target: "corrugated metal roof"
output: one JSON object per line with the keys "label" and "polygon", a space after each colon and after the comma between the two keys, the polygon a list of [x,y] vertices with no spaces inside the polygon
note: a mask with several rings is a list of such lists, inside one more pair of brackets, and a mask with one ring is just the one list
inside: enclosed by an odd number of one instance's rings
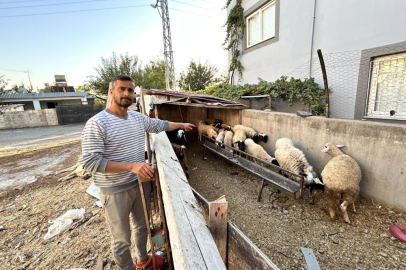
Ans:
{"label": "corrugated metal roof", "polygon": [[0,99],[30,99],[45,98],[66,97],[83,97],[87,96],[87,92],[53,92],[49,93],[20,93],[6,94],[2,94],[0,95]]}

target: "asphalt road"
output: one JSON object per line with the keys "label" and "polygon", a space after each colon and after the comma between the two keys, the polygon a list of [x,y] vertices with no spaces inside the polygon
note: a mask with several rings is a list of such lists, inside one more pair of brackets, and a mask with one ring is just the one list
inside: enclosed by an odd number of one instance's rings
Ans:
{"label": "asphalt road", "polygon": [[0,130],[0,153],[3,152],[18,150],[25,148],[36,147],[49,144],[58,143],[65,141],[75,140],[75,139],[79,140],[83,129],[86,123],[80,123],[82,124],[63,125],[20,129]]}

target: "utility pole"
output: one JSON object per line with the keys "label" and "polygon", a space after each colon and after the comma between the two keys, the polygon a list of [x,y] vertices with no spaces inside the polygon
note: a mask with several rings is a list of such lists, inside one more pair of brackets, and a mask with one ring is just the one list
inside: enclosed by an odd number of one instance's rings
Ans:
{"label": "utility pole", "polygon": [[162,10],[157,9],[159,14],[162,19],[163,34],[164,48],[164,53],[166,81],[166,90],[171,90],[171,84],[174,91],[176,88],[175,73],[174,69],[173,56],[170,26],[170,21],[167,0],[157,0],[156,5],[150,4],[154,8],[159,8]]}
{"label": "utility pole", "polygon": [[32,92],[33,90],[32,84],[30,78],[30,77],[28,69],[26,72],[28,75],[31,89]]}

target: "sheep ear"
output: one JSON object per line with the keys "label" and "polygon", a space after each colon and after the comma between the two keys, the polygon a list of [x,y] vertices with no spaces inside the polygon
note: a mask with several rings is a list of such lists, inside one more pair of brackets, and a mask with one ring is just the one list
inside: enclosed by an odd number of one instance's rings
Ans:
{"label": "sheep ear", "polygon": [[345,147],[345,145],[336,145],[336,147],[341,148]]}

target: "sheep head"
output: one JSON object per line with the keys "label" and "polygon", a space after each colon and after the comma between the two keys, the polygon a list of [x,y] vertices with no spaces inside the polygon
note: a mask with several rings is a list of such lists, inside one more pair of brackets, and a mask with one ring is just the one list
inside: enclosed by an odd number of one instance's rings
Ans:
{"label": "sheep head", "polygon": [[245,151],[245,145],[244,141],[241,140],[234,143],[237,144],[238,149],[242,151]]}
{"label": "sheep head", "polygon": [[215,140],[217,136],[217,132],[213,129],[211,128],[207,130],[207,134],[209,138],[211,138]]}
{"label": "sheep head", "polygon": [[340,155],[344,154],[343,153],[339,148],[345,147],[342,145],[336,145],[332,143],[328,142],[330,143],[326,143],[324,147],[321,151],[325,153],[327,153],[333,156],[334,157]]}

